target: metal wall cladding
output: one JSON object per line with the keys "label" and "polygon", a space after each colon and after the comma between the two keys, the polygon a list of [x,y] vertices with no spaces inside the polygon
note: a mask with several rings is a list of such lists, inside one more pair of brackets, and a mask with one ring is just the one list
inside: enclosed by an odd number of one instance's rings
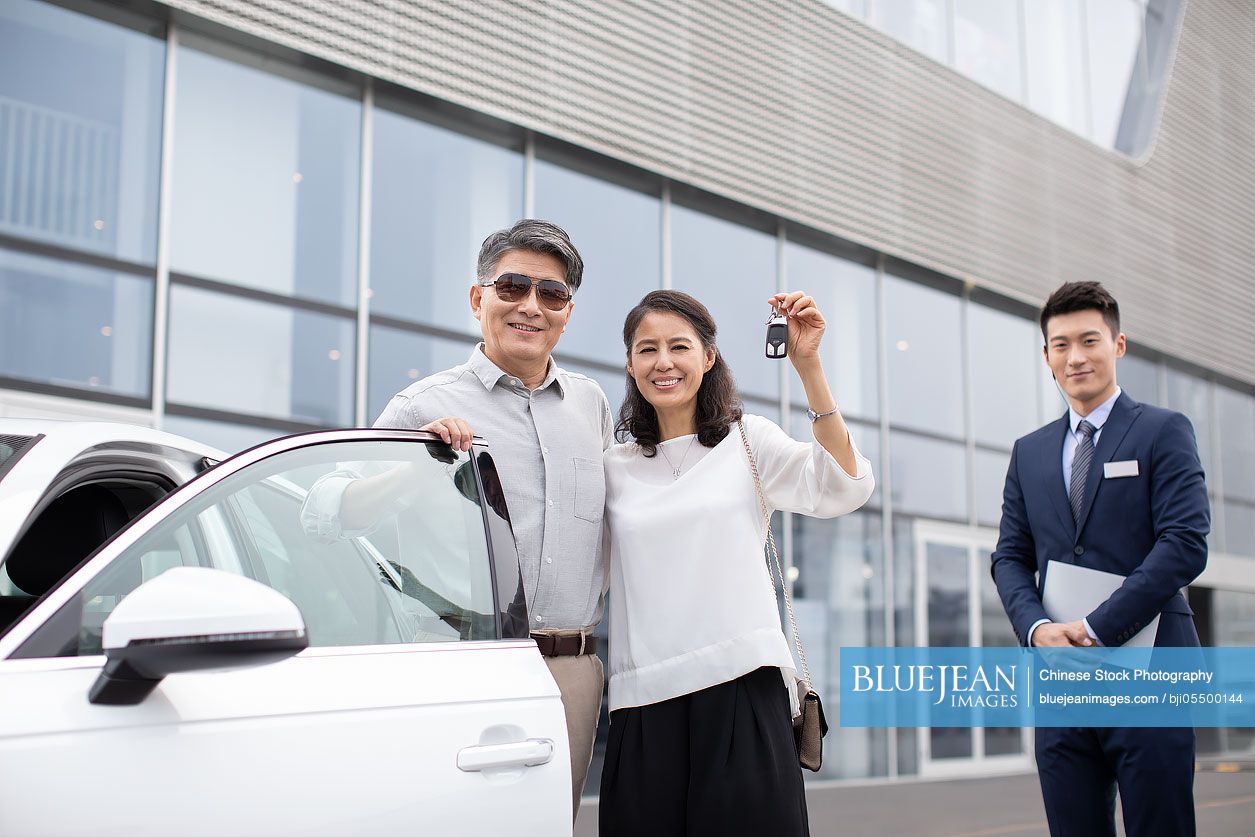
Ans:
{"label": "metal wall cladding", "polygon": [[1131,340],[1255,384],[1255,42],[1255,5],[1218,0],[1187,0],[1156,142],[1142,161],[1103,150],[816,0],[505,2],[501,0],[165,0],[173,7],[587,148],[1018,299],[1039,304],[1062,280],[1099,279],[1119,298]]}

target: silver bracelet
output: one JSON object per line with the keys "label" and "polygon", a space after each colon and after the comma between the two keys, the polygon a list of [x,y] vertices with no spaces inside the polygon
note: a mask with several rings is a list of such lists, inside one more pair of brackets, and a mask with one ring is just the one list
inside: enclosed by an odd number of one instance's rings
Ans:
{"label": "silver bracelet", "polygon": [[829,411],[821,413],[817,413],[808,407],[806,412],[812,423],[822,418],[837,414],[840,408],[836,407]]}

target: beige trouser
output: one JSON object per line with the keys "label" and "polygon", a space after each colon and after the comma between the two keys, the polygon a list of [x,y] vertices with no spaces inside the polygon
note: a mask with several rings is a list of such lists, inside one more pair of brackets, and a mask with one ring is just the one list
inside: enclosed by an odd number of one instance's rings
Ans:
{"label": "beige trouser", "polygon": [[565,712],[570,751],[573,803],[573,818],[578,811],[581,794],[590,765],[603,692],[604,672],[602,663],[596,655],[586,654],[577,656],[557,656],[544,658],[559,689]]}

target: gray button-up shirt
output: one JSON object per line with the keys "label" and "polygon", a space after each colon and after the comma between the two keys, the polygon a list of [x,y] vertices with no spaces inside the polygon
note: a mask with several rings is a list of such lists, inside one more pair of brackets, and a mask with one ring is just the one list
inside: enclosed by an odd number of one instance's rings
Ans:
{"label": "gray button-up shirt", "polygon": [[416,429],[443,417],[461,417],[490,445],[510,511],[532,630],[582,629],[600,622],[606,573],[602,551],[602,525],[605,489],[601,455],[611,445],[613,427],[607,398],[596,382],[582,375],[562,370],[552,360],[546,380],[533,391],[488,360],[480,343],[466,363],[418,381],[393,397],[376,422],[375,427]]}

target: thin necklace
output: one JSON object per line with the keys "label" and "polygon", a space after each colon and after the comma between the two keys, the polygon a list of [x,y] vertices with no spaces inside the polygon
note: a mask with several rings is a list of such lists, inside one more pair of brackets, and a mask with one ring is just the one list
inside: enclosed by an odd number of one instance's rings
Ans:
{"label": "thin necklace", "polygon": [[657,448],[663,455],[668,464],[672,469],[674,480],[678,480],[680,473],[688,454],[692,447],[693,443],[697,437],[695,433],[690,439],[690,441],[678,465],[672,462],[667,454],[665,449],[660,444]]}

